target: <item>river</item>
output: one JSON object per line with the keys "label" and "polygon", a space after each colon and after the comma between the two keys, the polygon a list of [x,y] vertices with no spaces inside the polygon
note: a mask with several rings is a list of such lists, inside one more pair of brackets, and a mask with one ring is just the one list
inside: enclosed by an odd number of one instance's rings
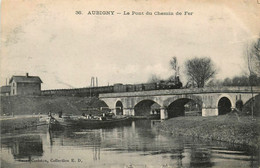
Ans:
{"label": "river", "polygon": [[252,149],[244,146],[237,146],[221,142],[211,141],[205,141],[182,136],[175,137],[169,134],[160,131],[155,128],[150,120],[137,120],[128,125],[106,129],[78,130],[68,129],[61,131],[49,132],[46,126],[42,126],[35,128],[20,130],[14,132],[1,135],[1,157],[2,167],[40,167],[44,168],[55,167],[83,167],[140,168],[183,167],[259,167],[259,154]]}

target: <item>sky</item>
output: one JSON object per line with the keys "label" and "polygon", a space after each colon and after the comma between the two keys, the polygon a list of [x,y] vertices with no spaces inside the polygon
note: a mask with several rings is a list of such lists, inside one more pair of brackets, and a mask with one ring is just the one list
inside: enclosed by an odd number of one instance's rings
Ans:
{"label": "sky", "polygon": [[[91,77],[97,77],[100,86],[117,83],[139,83],[146,82],[152,74],[165,78],[173,74],[169,64],[171,57],[176,56],[180,67],[181,81],[186,81],[184,64],[186,60],[196,57],[210,57],[216,66],[217,72],[216,80],[243,74],[247,72],[245,53],[246,48],[254,40],[259,37],[260,29],[260,4],[255,0],[213,0],[209,1],[203,0],[164,0],[158,1],[152,0],[148,1],[142,0],[116,0],[112,1],[92,0],[1,0],[1,26],[0,85],[5,85],[7,79],[14,75],[24,75],[28,73],[33,76],[38,76],[43,80],[42,89],[80,88],[90,86]],[[108,15],[87,15],[88,11],[114,11],[122,14]],[[143,15],[123,15],[123,11],[145,12]],[[156,11],[174,13],[174,15],[154,15]],[[193,13],[191,15],[184,15],[185,10]],[[76,15],[74,11],[81,11],[83,15]],[[147,11],[152,11],[153,15],[145,15]],[[182,15],[176,15],[176,12],[182,12]]]}

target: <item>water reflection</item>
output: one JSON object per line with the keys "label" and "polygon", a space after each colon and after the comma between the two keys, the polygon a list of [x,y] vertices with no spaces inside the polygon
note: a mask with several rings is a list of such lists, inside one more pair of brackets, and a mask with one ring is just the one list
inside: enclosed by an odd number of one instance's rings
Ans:
{"label": "water reflection", "polygon": [[[146,167],[144,166],[155,167],[161,167],[165,166],[174,167],[239,167],[243,164],[243,167],[259,167],[259,154],[242,146],[230,145],[225,143],[209,141],[203,141],[199,139],[194,139],[186,137],[174,137],[170,134],[162,133],[158,130],[154,129],[150,120],[145,121],[135,121],[129,126],[125,126],[106,129],[80,129],[76,130],[72,129],[66,129],[62,131],[48,131],[42,132],[42,130],[30,132],[30,135],[21,135],[17,134],[9,137],[2,138],[1,146],[3,150],[10,149],[10,153],[15,161],[30,161],[34,158],[49,160],[54,158],[70,160],[72,158],[77,158],[82,159],[83,163],[78,163],[75,167],[85,167],[84,163],[94,167],[123,167],[128,165]],[[54,165],[62,167],[62,163]],[[4,155],[10,155],[6,151]],[[47,165],[42,167],[49,167]]]}
{"label": "water reflection", "polygon": [[43,145],[41,137],[38,135],[32,135],[28,136],[21,136],[12,138],[8,138],[4,140],[2,140],[2,144],[7,146],[7,147],[11,148],[11,152],[13,156],[14,159],[18,161],[31,161],[33,157],[34,158],[38,158],[43,155]]}
{"label": "water reflection", "polygon": [[190,167],[211,167],[215,164],[211,161],[211,153],[210,149],[204,147],[200,147],[200,145],[196,145],[198,146],[192,146],[190,149],[190,155],[191,153],[190,160]]}

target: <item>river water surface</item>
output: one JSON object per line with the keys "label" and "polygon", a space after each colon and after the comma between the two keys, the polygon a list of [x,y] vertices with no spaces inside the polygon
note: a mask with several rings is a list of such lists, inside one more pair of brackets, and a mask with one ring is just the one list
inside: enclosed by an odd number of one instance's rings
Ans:
{"label": "river water surface", "polygon": [[67,129],[63,131],[49,132],[46,126],[42,126],[37,128],[31,129],[21,130],[11,133],[1,135],[1,167],[78,167],[88,167],[135,168],[186,167],[259,167],[259,154],[252,149],[241,146],[236,146],[224,143],[194,139],[186,137],[177,137],[161,132],[153,127],[153,123],[149,120],[134,121],[129,125],[106,129],[79,130]]}

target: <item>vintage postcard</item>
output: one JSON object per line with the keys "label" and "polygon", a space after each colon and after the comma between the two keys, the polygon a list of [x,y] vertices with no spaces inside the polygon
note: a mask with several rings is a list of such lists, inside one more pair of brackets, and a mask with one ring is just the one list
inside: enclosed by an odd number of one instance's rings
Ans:
{"label": "vintage postcard", "polygon": [[245,167],[251,168],[260,166],[259,152],[260,80],[260,0],[116,0],[110,1],[94,0],[1,0],[1,5],[0,94],[1,168],[26,167],[44,167],[133,168],[211,167]]}

